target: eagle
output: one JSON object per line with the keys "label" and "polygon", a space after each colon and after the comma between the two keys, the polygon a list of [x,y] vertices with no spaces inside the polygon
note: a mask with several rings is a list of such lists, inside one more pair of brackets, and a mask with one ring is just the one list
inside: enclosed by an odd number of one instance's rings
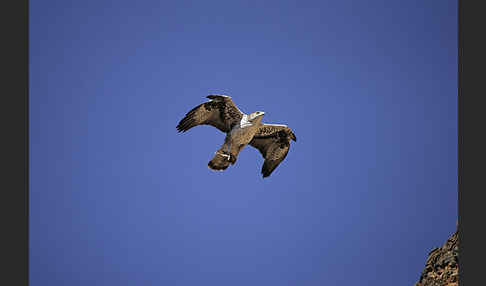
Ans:
{"label": "eagle", "polygon": [[278,124],[266,124],[261,122],[265,112],[259,111],[248,114],[241,112],[229,95],[207,95],[208,101],[195,107],[186,114],[176,127],[178,131],[183,133],[196,126],[201,125],[211,125],[226,134],[223,145],[215,152],[214,157],[208,162],[208,168],[213,170],[222,171],[235,163],[240,152],[246,145],[250,145],[258,150],[264,159],[264,161],[261,171],[263,178],[268,177],[285,158],[289,152],[291,139],[296,142],[296,137],[292,130],[286,125]]}

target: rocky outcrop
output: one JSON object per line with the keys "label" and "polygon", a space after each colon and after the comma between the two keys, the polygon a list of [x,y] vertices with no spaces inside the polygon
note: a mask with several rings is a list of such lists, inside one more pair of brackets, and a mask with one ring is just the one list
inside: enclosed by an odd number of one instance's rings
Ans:
{"label": "rocky outcrop", "polygon": [[458,265],[459,245],[458,232],[456,231],[446,242],[442,247],[433,249],[429,254],[425,267],[418,282],[413,285],[416,286],[458,286]]}

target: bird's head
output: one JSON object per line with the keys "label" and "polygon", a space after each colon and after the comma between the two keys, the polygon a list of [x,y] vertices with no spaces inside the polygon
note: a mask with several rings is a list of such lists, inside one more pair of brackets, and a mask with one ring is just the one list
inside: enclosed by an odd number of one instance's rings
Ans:
{"label": "bird's head", "polygon": [[259,120],[261,120],[263,116],[266,113],[262,111],[256,111],[258,112],[254,112],[249,115],[249,120],[252,122]]}

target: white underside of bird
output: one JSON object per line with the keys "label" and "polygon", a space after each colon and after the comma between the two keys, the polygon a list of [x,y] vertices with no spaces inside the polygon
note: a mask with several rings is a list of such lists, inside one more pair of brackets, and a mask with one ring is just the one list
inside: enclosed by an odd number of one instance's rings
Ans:
{"label": "white underside of bird", "polygon": [[[258,129],[261,124],[260,120],[252,123],[252,122],[248,120],[248,115],[244,114],[239,124],[235,125],[229,133],[228,152],[230,152],[232,146],[236,147],[241,146],[239,149],[240,150],[250,142],[254,136]],[[230,156],[225,154],[224,156],[230,160]]]}

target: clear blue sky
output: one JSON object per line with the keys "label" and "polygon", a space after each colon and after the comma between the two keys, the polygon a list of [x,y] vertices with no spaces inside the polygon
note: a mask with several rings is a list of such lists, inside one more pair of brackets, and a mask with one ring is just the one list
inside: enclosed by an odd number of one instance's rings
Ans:
{"label": "clear blue sky", "polygon": [[[442,244],[455,231],[457,215],[457,38],[457,1],[172,1],[46,1],[30,0],[30,280],[32,286],[97,285],[215,285],[309,285],[412,285],[418,280],[429,250]],[[212,93],[230,94],[243,112],[265,111],[264,122],[288,124],[298,137],[285,161],[265,180],[259,175],[263,161],[256,149],[245,147],[235,165],[223,172],[209,171],[207,164],[225,136],[212,126],[199,127],[179,135],[175,127],[184,114]]]}

